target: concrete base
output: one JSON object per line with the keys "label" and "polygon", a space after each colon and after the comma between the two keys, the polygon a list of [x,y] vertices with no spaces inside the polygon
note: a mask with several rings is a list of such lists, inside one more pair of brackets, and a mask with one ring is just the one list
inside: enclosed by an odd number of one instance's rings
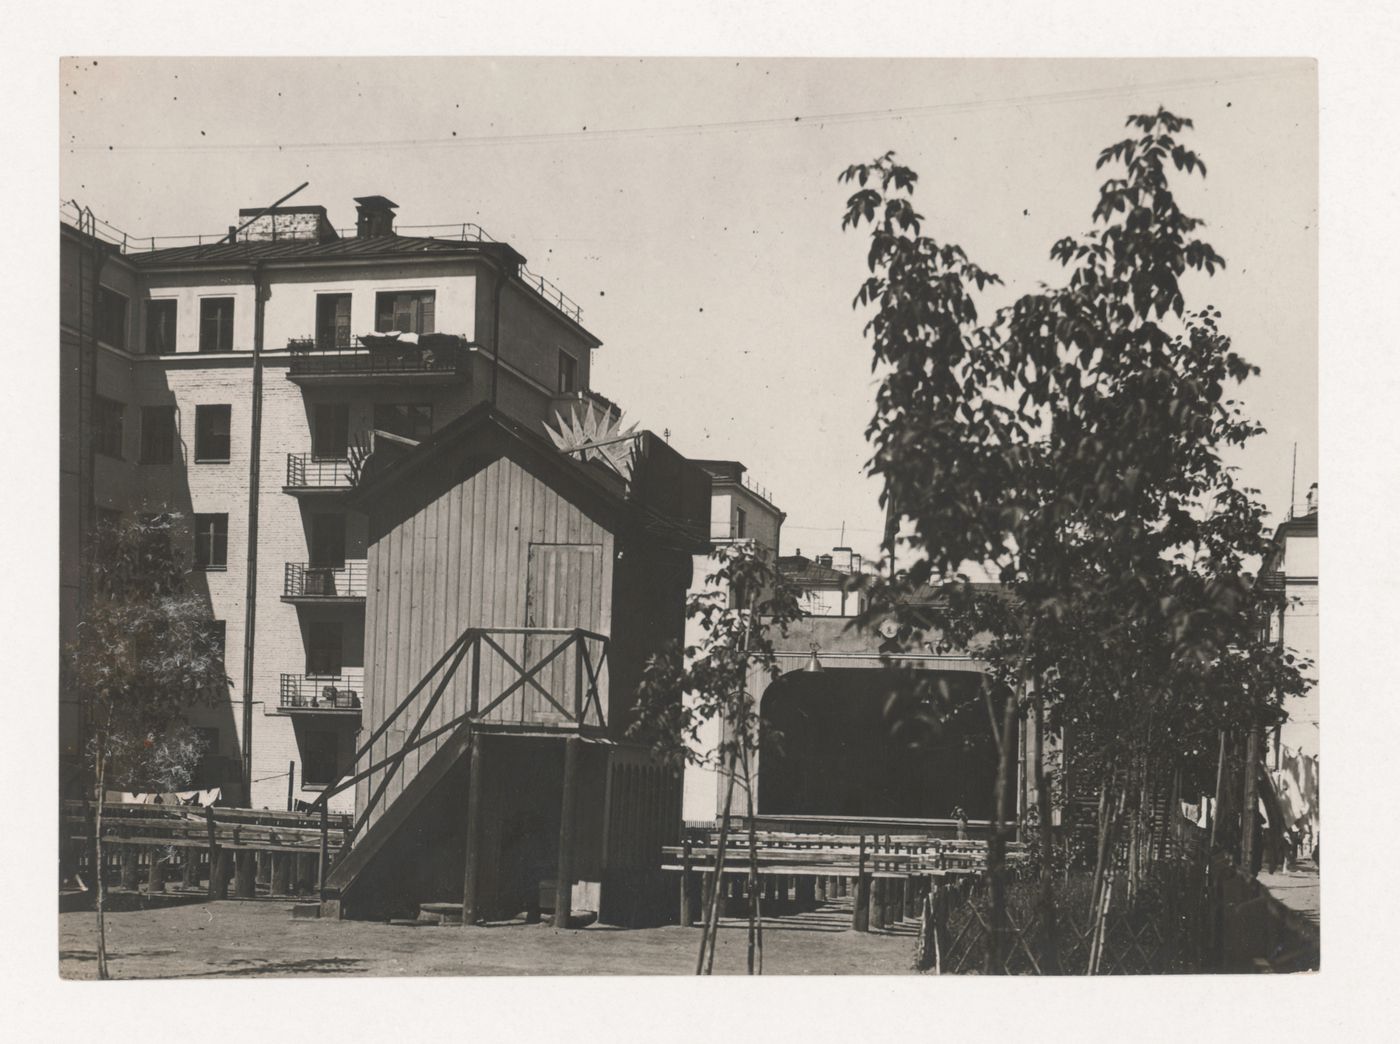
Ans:
{"label": "concrete base", "polygon": [[321,916],[321,903],[311,902],[313,903],[297,903],[292,905],[291,912],[292,919],[319,919]]}

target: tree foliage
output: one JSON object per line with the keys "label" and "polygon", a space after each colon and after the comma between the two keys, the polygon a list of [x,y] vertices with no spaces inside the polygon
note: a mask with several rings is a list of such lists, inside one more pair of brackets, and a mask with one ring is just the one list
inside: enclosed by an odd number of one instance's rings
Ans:
{"label": "tree foliage", "polygon": [[225,696],[229,682],[206,601],[189,588],[186,575],[173,550],[172,535],[177,519],[166,515],[149,518],[133,518],[98,528],[89,565],[91,595],[78,626],[77,640],[68,651],[68,676],[80,697],[88,727],[88,754],[94,769],[101,767],[108,781],[133,789],[171,788],[188,782],[190,769],[201,753],[197,741],[184,723],[184,712],[193,705]]}
{"label": "tree foliage", "polygon": [[[673,765],[696,764],[719,768],[758,749],[761,727],[759,697],[750,687],[755,676],[773,682],[780,674],[772,635],[786,633],[789,626],[803,615],[795,592],[777,571],[771,555],[752,542],[743,541],[717,546],[712,555],[713,571],[705,577],[705,589],[693,592],[687,600],[687,617],[700,623],[700,642],[687,647],[671,646],[649,660],[639,688],[638,715],[629,734],[646,743]],[[700,735],[711,721],[723,725],[719,746],[706,747]]]}
{"label": "tree foliage", "polygon": [[[855,186],[842,227],[869,227],[869,273],[853,303],[872,312],[866,327],[883,380],[868,434],[874,448],[870,471],[882,478],[897,515],[909,520],[916,561],[901,577],[874,585],[873,612],[897,611],[910,627],[938,630],[945,646],[967,645],[975,636],[994,676],[1025,699],[1031,691],[1047,710],[1049,726],[1070,725],[1073,755],[1095,780],[1110,777],[1132,757],[1149,750],[1168,762],[1195,750],[1219,729],[1276,723],[1284,696],[1303,688],[1297,661],[1267,641],[1262,624],[1279,602],[1253,575],[1271,546],[1256,492],[1242,485],[1222,454],[1263,431],[1244,411],[1237,388],[1259,371],[1234,351],[1214,308],[1187,309],[1183,282],[1190,273],[1212,274],[1226,263],[1199,235],[1203,222],[1181,211],[1171,177],[1206,173],[1205,163],[1179,139],[1192,122],[1160,110],[1128,118],[1129,136],[1103,149],[1096,164],[1113,174],[1101,186],[1090,232],[1056,241],[1049,253],[1067,272],[1064,284],[1024,294],[983,322],[973,297],[999,278],[971,261],[960,247],[933,239],[911,200],[919,178],[890,153],[843,172]],[[975,589],[960,575],[968,563],[979,563],[1001,580],[996,595]],[[910,605],[909,591],[932,584],[944,595],[934,607]]]}

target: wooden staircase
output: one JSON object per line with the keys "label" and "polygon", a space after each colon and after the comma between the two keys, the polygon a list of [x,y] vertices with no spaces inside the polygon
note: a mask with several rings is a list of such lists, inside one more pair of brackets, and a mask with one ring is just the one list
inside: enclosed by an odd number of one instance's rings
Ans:
{"label": "wooden staircase", "polygon": [[[355,883],[423,801],[438,785],[459,760],[470,754],[470,728],[462,728],[454,733],[408,781],[400,794],[386,806],[381,814],[349,848],[342,851],[328,877],[326,898],[345,900],[353,897]],[[460,921],[460,901],[457,905]]]}

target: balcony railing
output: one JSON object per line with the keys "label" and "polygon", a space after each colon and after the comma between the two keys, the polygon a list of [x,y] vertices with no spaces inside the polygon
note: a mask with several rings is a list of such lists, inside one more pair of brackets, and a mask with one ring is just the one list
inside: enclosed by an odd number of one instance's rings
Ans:
{"label": "balcony railing", "polygon": [[367,562],[363,560],[349,560],[339,567],[331,567],[291,562],[285,563],[283,598],[291,600],[363,600],[367,595]]}
{"label": "balcony railing", "polygon": [[347,669],[336,676],[281,674],[279,708],[284,711],[359,713],[364,695],[364,669]]}
{"label": "balcony railing", "polygon": [[288,454],[285,488],[292,490],[338,489],[347,491],[354,486],[354,476],[349,462],[345,459],[325,458],[306,453],[298,454]]}
{"label": "balcony railing", "polygon": [[289,379],[360,377],[380,378],[409,375],[466,376],[470,362],[470,347],[459,338],[437,338],[428,335],[428,344],[394,344],[369,347],[356,337],[350,345],[326,349],[318,348],[314,340],[299,339],[288,342],[291,356],[288,374]]}

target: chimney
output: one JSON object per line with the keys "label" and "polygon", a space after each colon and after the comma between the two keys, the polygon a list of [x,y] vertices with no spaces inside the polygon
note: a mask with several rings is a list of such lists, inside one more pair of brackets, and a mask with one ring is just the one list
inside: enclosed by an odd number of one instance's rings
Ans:
{"label": "chimney", "polygon": [[357,208],[356,234],[357,238],[370,238],[391,236],[395,234],[393,225],[397,204],[382,196],[355,197]]}

